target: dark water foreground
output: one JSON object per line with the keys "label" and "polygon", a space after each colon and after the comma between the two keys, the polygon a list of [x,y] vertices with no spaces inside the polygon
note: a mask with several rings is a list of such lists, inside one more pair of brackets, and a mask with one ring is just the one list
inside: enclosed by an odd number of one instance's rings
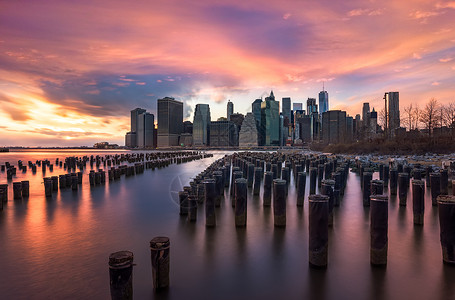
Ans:
{"label": "dark water foreground", "polygon": [[[205,216],[203,206],[199,207],[197,224],[187,223],[186,218],[178,216],[177,193],[187,181],[225,153],[214,151],[215,157],[152,171],[91,189],[85,176],[83,188],[74,194],[70,189],[60,191],[51,199],[45,199],[40,168],[36,175],[19,173],[17,180],[30,179],[30,198],[26,200],[12,200],[11,186],[9,200],[0,216],[0,299],[109,299],[108,255],[112,252],[128,249],[134,253],[133,289],[134,299],[455,299],[455,267],[443,265],[439,235],[438,209],[431,206],[430,190],[426,190],[424,226],[413,226],[412,193],[408,193],[408,207],[400,207],[397,197],[391,197],[389,202],[389,243],[388,264],[386,268],[373,268],[370,264],[369,208],[363,208],[359,176],[350,173],[346,190],[340,207],[335,208],[333,228],[329,229],[329,264],[326,270],[311,269],[308,264],[308,201],[303,208],[296,208],[294,182],[292,178],[287,203],[287,228],[274,228],[272,207],[264,208],[261,199],[248,192],[247,228],[235,228],[234,213],[228,197],[217,210],[217,228],[205,228]],[[161,234],[171,238],[171,286],[168,291],[157,294],[153,292],[149,244],[150,239]],[[61,152],[51,153],[16,153],[0,154],[0,162],[46,158],[54,160],[71,154]],[[48,176],[64,173],[63,169],[56,168]],[[1,173],[0,183],[6,182],[6,175]],[[76,152],[70,155],[82,155]]]}

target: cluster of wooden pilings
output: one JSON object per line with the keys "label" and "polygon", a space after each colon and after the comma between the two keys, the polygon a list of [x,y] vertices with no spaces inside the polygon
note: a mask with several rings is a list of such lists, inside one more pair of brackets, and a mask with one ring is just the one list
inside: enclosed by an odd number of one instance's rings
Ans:
{"label": "cluster of wooden pilings", "polygon": [[[133,299],[133,266],[134,254],[130,251],[120,251],[110,254],[109,259],[110,290],[112,300],[118,300]],[[168,237],[155,237],[150,242],[150,247],[152,274],[152,278],[153,288],[158,291],[168,288],[170,283],[169,275],[170,269],[170,241]]]}
{"label": "cluster of wooden pilings", "polygon": [[[440,226],[440,236],[444,262],[454,264],[455,256],[453,249],[455,245],[455,180],[449,180],[449,175],[454,173],[454,169],[444,168],[440,169],[419,164],[404,164],[394,161],[387,163],[375,163],[357,160],[353,171],[359,174],[361,181],[361,186],[363,194],[363,206],[370,206],[371,246],[371,264],[385,265],[387,261],[388,202],[388,197],[398,197],[400,206],[407,206],[408,191],[412,191],[413,223],[417,226],[423,226],[424,222],[425,202],[425,187],[429,187],[431,191],[431,202],[433,206],[438,206]],[[375,171],[379,171],[379,180],[371,180]],[[449,195],[449,187],[452,187],[451,195]]]}
{"label": "cluster of wooden pilings", "polygon": [[[307,179],[309,175],[309,185],[310,255],[309,260],[311,265],[318,267],[323,267],[327,265],[328,254],[328,227],[333,225],[333,208],[340,205],[345,189],[350,165],[350,161],[339,157],[330,157],[322,155],[287,154],[275,152],[239,152],[224,157],[214,162],[205,170],[199,174],[186,186],[179,193],[180,215],[186,216],[189,222],[197,222],[197,210],[199,206],[205,206],[205,226],[210,227],[216,227],[216,217],[215,208],[221,206],[224,195],[229,195],[231,204],[235,212],[234,224],[238,227],[245,227],[247,223],[247,200],[248,190],[252,191],[253,195],[259,195],[262,187],[262,198],[263,206],[273,208],[274,226],[279,227],[286,227],[286,206],[290,180],[294,177],[297,201],[297,206],[303,206]],[[318,186],[321,194],[315,194]],[[225,194],[225,188],[231,191]]]}
{"label": "cluster of wooden pilings", "polygon": [[[259,195],[262,186],[262,206],[273,206],[274,226],[286,227],[286,207],[289,184],[293,176],[295,184],[296,206],[303,206],[306,186],[306,177],[309,176],[309,195],[308,199],[309,215],[309,264],[316,267],[326,267],[328,262],[328,228],[333,225],[333,209],[342,202],[350,168],[361,176],[362,204],[370,207],[370,228],[371,234],[370,261],[372,265],[385,265],[387,261],[388,235],[388,213],[389,193],[392,197],[398,194],[401,205],[406,205],[408,191],[411,185],[414,219],[415,225],[423,225],[425,185],[431,187],[433,204],[438,205],[440,214],[441,236],[444,262],[455,263],[455,252],[450,250],[455,246],[455,210],[455,184],[450,183],[447,169],[436,170],[418,165],[392,163],[387,164],[358,161],[338,156],[260,152],[242,152],[229,155],[212,163],[208,168],[199,174],[179,193],[180,215],[186,216],[189,222],[197,222],[197,208],[205,208],[205,226],[216,227],[216,207],[220,206],[223,197],[227,194],[235,213],[234,225],[238,227],[247,226],[247,196],[249,188],[254,195]],[[373,180],[373,172],[379,172],[379,179]],[[453,197],[448,195],[448,186],[452,186]],[[444,215],[450,215],[449,219],[444,219]]]}
{"label": "cluster of wooden pilings", "polygon": [[[42,168],[44,190],[46,197],[50,197],[60,189],[71,189],[76,192],[83,183],[84,170],[89,163],[91,170],[89,171],[88,176],[90,186],[102,185],[106,183],[106,172],[109,181],[119,180],[123,174],[126,177],[144,173],[144,170],[149,169],[153,170],[163,168],[173,164],[178,164],[213,156],[213,154],[209,154],[196,151],[187,151],[183,152],[162,152],[140,153],[131,153],[99,156],[101,155],[96,155],[77,157],[67,157],[62,160],[56,159],[54,164],[63,169],[68,173],[47,177],[45,176],[47,171],[54,172],[54,165],[48,160],[28,161],[29,168],[35,175],[37,166]],[[18,169],[25,173],[27,172],[27,168],[20,159],[16,167],[7,162],[0,167],[2,173],[7,172],[7,182],[12,181]],[[12,182],[12,184],[15,199],[29,198],[29,181]],[[1,201],[0,208],[3,209],[3,203],[8,201],[8,184],[0,184],[0,197]],[[106,171],[100,167],[109,169]]]}

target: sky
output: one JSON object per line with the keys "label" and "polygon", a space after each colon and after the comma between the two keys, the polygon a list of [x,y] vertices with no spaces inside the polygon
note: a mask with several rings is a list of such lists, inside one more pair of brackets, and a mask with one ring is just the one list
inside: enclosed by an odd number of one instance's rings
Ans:
{"label": "sky", "polygon": [[353,116],[361,112],[362,102],[368,102],[379,111],[383,106],[384,92],[400,91],[400,108],[413,103],[423,107],[432,96],[442,103],[455,101],[455,1],[410,1],[254,0],[237,1],[218,0],[137,0],[133,1],[101,0],[18,0],[12,1],[0,0],[0,146],[90,146],[101,140],[124,145],[124,134],[130,130],[130,110],[140,107],[156,115],[156,99],[169,96],[184,102],[184,119],[192,121],[194,108],[197,103],[209,103],[213,120],[226,115],[226,103],[229,98],[234,104],[234,112],[245,113],[251,110],[251,102],[274,91],[276,98],[291,97],[292,102],[305,102],[308,97],[316,98],[324,83],[329,95],[330,109],[343,109]]}

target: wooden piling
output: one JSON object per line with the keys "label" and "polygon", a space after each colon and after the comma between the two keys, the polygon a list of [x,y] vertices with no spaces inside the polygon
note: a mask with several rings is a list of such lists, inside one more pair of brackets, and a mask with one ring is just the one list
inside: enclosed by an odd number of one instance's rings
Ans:
{"label": "wooden piling", "polygon": [[215,180],[213,179],[208,179],[204,182],[205,186],[205,204],[206,222],[206,226],[209,227],[215,227],[216,225],[215,205],[216,191],[215,184]]}
{"label": "wooden piling", "polygon": [[116,300],[120,300],[133,299],[133,288],[132,279],[133,275],[132,271],[133,267],[133,261],[134,257],[132,252],[128,251],[121,251],[110,254],[109,259],[110,288],[111,299]]}
{"label": "wooden piling", "polygon": [[413,216],[414,224],[419,225],[423,225],[424,221],[425,193],[425,185],[424,181],[420,180],[413,180],[412,183],[412,188],[413,210]]}
{"label": "wooden piling", "polygon": [[309,195],[309,264],[314,267],[321,268],[327,267],[328,261],[328,225],[329,203],[329,197],[325,195],[313,194],[315,195]]}
{"label": "wooden piling", "polygon": [[399,201],[399,205],[402,206],[406,206],[407,202],[407,198],[408,184],[409,177],[408,173],[404,172],[398,174],[398,187]]}
{"label": "wooden piling", "polygon": [[305,189],[306,183],[306,174],[303,172],[298,172],[297,177],[297,206],[303,206],[304,204]]}
{"label": "wooden piling", "polygon": [[246,226],[247,214],[247,180],[243,178],[239,178],[235,180],[235,225],[238,227],[242,227]]}
{"label": "wooden piling", "polygon": [[371,238],[370,243],[370,263],[373,265],[387,265],[388,239],[388,199],[387,195],[372,195],[370,201],[370,234]]}
{"label": "wooden piling", "polygon": [[432,205],[435,206],[437,205],[437,198],[440,194],[440,177],[441,177],[440,173],[437,173],[435,172],[430,174],[430,185],[432,201]]}
{"label": "wooden piling", "polygon": [[[168,237],[155,237],[150,241],[151,257],[152,270],[153,282],[153,286],[155,290],[159,290],[168,288],[170,283],[169,275],[170,269],[170,242]],[[213,193],[215,191],[213,185]]]}
{"label": "wooden piling", "polygon": [[267,173],[266,171],[264,177],[263,196],[263,206],[270,206],[271,204],[272,188],[273,176],[273,172],[269,171]]}
{"label": "wooden piling", "polygon": [[440,195],[437,197],[437,201],[439,213],[440,233],[440,239],[442,250],[443,262],[449,264],[455,264],[455,196],[449,195]]}
{"label": "wooden piling", "polygon": [[274,225],[278,227],[282,227],[286,226],[286,190],[285,192],[286,186],[286,181],[279,179],[275,179],[273,182],[273,205],[274,221]]}

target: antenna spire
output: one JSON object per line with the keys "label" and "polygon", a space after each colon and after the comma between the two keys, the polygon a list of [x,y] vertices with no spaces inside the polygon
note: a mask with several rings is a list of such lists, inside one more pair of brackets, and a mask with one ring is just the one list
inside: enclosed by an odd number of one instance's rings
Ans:
{"label": "antenna spire", "polygon": [[323,91],[325,91],[325,85],[324,87],[325,82],[323,80]]}

